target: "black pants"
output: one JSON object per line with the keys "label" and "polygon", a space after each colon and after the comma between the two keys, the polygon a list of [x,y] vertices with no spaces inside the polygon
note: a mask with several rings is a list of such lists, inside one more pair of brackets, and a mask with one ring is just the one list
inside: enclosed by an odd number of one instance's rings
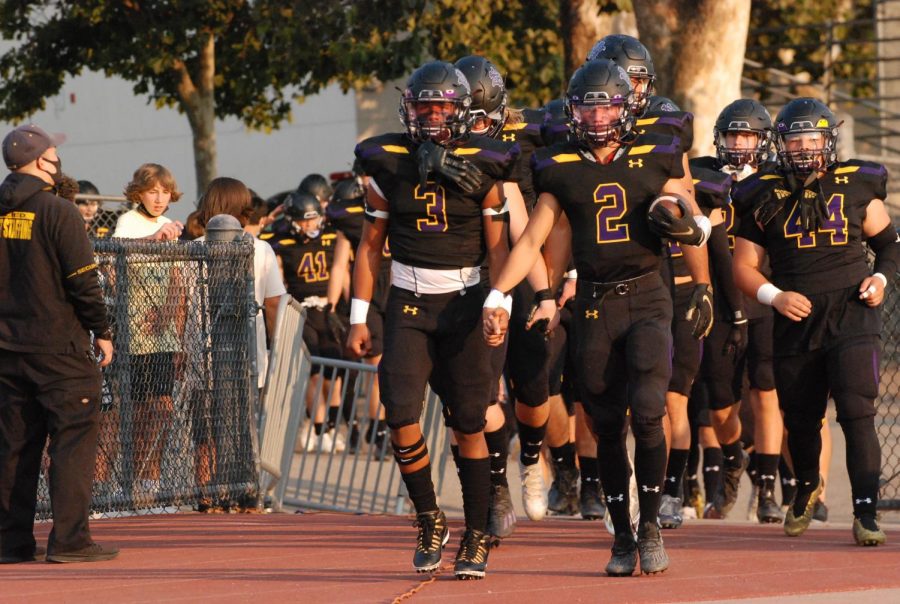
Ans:
{"label": "black pants", "polygon": [[48,553],[71,551],[91,544],[88,522],[90,510],[92,482],[96,458],[99,420],[100,378],[98,370],[88,352],[63,354],[14,353],[0,349],[0,548],[4,554],[29,554],[34,548],[33,526],[36,509],[36,495],[43,448],[49,435],[49,486],[54,525],[49,537]]}

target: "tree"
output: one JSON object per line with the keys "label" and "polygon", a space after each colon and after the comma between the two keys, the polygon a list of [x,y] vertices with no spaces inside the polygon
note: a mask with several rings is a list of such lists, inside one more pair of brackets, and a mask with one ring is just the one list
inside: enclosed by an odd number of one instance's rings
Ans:
{"label": "tree", "polygon": [[607,34],[619,33],[637,36],[630,0],[559,0],[560,28],[565,50],[565,73],[572,74],[580,66],[595,43]]}
{"label": "tree", "polygon": [[702,155],[711,154],[713,124],[722,107],[741,96],[740,84],[750,19],[750,0],[632,0],[641,40],[651,53],[657,74],[657,93],[672,98],[682,109],[694,113],[695,144],[692,153]]}
{"label": "tree", "polygon": [[424,8],[425,0],[297,0],[291,3],[274,0],[166,0],[146,3],[139,0],[44,0],[0,1],[0,35],[18,43],[0,58],[0,118],[16,122],[45,107],[46,99],[58,93],[68,75],[76,75],[86,68],[134,82],[134,93],[145,95],[159,107],[172,106],[187,116],[193,135],[197,188],[202,191],[216,174],[215,119],[235,115],[251,128],[274,128],[289,116],[291,98],[314,94],[335,80],[346,88],[368,77],[390,79],[406,72],[419,60],[422,44],[410,31],[411,15]]}

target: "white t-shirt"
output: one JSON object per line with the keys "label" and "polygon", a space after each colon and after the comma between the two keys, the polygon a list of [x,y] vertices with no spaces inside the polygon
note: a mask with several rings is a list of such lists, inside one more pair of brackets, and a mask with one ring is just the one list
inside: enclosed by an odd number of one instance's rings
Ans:
{"label": "white t-shirt", "polygon": [[[276,256],[271,246],[266,242],[254,237],[254,295],[257,305],[263,307],[266,298],[283,296],[286,291],[278,265]],[[268,365],[268,354],[266,346],[266,334],[263,310],[260,310],[256,317],[257,355],[258,387],[263,388]],[[206,237],[200,237],[196,241],[204,241]]]}
{"label": "white t-shirt", "polygon": [[152,221],[137,210],[133,209],[121,215],[117,221],[115,229],[112,237],[125,238],[145,238],[151,236],[159,230],[164,224],[172,222],[169,218],[162,216],[157,217],[156,221]]}

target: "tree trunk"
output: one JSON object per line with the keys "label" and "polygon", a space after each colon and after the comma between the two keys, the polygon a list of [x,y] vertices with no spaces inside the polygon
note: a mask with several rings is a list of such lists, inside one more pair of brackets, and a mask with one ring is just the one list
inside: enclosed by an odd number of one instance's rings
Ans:
{"label": "tree trunk", "polygon": [[560,0],[559,5],[561,29],[565,54],[565,72],[568,78],[579,67],[583,64],[589,51],[600,38],[612,33],[622,33],[637,36],[637,31],[633,13],[621,12],[613,14],[600,12],[597,0]]}
{"label": "tree trunk", "polygon": [[215,124],[214,77],[215,73],[214,35],[208,34],[199,55],[199,70],[194,79],[184,63],[177,62],[175,68],[180,78],[178,90],[182,108],[187,116],[192,130],[196,181],[198,195],[202,194],[217,174],[217,158]]}
{"label": "tree trunk", "polygon": [[632,0],[641,41],[651,53],[657,75],[656,88],[658,94],[672,98],[681,108],[694,114],[694,146],[690,155],[710,155],[713,151],[712,131],[715,120],[722,108],[741,96],[740,85],[750,19],[751,0]]}

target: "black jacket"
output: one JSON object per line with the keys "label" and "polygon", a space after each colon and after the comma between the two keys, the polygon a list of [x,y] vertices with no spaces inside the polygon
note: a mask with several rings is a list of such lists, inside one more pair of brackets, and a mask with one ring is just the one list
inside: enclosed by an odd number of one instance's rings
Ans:
{"label": "black jacket", "polygon": [[89,350],[90,342],[88,330],[100,335],[108,329],[106,310],[98,280],[92,247],[85,232],[83,219],[74,204],[53,194],[49,185],[34,176],[11,172],[0,185],[0,348],[13,351],[39,353],[69,353]]}

